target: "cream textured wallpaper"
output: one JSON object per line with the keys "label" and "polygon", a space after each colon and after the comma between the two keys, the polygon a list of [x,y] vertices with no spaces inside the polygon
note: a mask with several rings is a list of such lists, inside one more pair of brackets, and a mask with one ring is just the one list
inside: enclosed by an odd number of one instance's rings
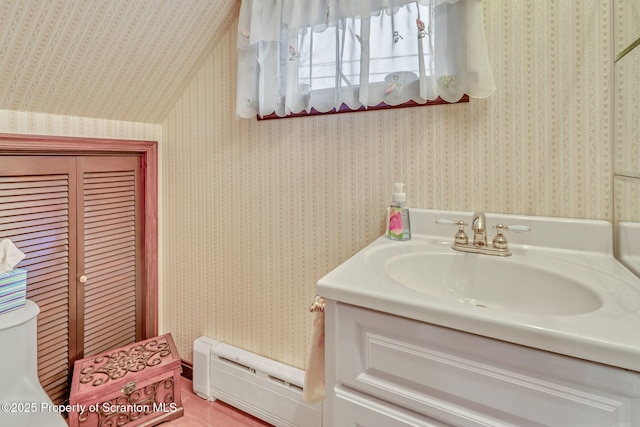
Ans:
{"label": "cream textured wallpaper", "polygon": [[109,120],[72,116],[4,110],[0,110],[0,133],[9,133],[65,136],[99,138],[106,138],[160,141],[162,133],[162,125]]}
{"label": "cream textured wallpaper", "polygon": [[612,143],[612,16],[610,0],[546,2],[522,0],[484,1],[488,47],[497,87],[493,97],[464,104],[267,121],[239,120],[235,116],[236,29],[233,24],[163,124],[161,155],[163,175],[161,228],[163,233],[161,330],[173,332],[183,359],[191,360],[193,340],[203,334],[298,367],[303,367],[310,326],[307,309],[313,300],[317,280],[382,233],[384,213],[394,181],[406,182],[409,205],[413,207],[604,219],[612,219],[613,154]]}

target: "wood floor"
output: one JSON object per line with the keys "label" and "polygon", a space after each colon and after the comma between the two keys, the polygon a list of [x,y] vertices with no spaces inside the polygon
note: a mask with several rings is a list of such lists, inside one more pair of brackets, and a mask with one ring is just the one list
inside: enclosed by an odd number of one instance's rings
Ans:
{"label": "wood floor", "polygon": [[250,415],[240,411],[220,401],[210,402],[195,395],[192,389],[192,383],[189,379],[182,378],[181,388],[182,394],[182,401],[184,408],[184,416],[176,420],[161,424],[160,427],[243,427],[262,427],[271,425]]}

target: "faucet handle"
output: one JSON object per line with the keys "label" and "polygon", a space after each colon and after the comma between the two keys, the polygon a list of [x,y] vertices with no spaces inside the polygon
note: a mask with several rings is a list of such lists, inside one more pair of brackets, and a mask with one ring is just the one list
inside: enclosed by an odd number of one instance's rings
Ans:
{"label": "faucet handle", "polygon": [[461,220],[459,221],[455,221],[443,219],[439,219],[434,222],[443,225],[451,225],[458,226],[458,230],[456,234],[454,239],[455,243],[464,245],[468,243],[468,237],[465,231],[465,226],[468,224]]}
{"label": "faucet handle", "polygon": [[530,228],[528,226],[520,225],[507,226],[502,224],[498,224],[494,227],[497,231],[496,235],[492,243],[494,248],[504,250],[508,250],[508,242],[503,233],[507,231],[510,231],[518,233],[525,233],[530,231]]}
{"label": "faucet handle", "polygon": [[435,221],[437,223],[435,224],[446,225],[455,225],[457,226],[462,225],[466,225],[464,226],[468,225],[462,221],[456,221],[445,219],[439,219]]}
{"label": "faucet handle", "polygon": [[517,233],[526,233],[531,231],[531,230],[528,226],[522,225],[514,225],[508,226],[501,224],[496,225],[492,228],[497,228],[498,232],[511,231]]}

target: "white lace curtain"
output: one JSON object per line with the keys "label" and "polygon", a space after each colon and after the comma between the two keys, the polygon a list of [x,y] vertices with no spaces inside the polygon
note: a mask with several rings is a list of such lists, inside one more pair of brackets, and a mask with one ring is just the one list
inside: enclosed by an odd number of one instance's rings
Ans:
{"label": "white lace curtain", "polygon": [[456,102],[464,95],[480,98],[489,96],[495,88],[487,54],[481,0],[242,0],[238,29],[238,74],[236,107],[238,116],[246,118],[274,114],[281,116],[314,110],[326,112],[346,106],[351,110],[382,104],[397,105],[412,101],[422,104],[440,97],[449,102]]}

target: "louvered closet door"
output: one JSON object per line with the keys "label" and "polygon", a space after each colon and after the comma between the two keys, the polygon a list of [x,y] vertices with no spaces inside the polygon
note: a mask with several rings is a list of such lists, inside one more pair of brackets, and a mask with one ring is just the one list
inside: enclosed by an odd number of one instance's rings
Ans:
{"label": "louvered closet door", "polygon": [[142,339],[140,323],[137,319],[141,311],[141,300],[137,285],[141,282],[141,210],[136,207],[140,176],[139,157],[126,157],[86,157],[79,159],[79,171],[82,177],[78,190],[83,201],[78,231],[80,238],[78,255],[79,283],[78,296],[84,303],[81,308],[83,312],[78,334],[82,341],[83,358]]}
{"label": "louvered closet door", "polygon": [[75,353],[75,331],[69,331],[69,321],[76,304],[75,274],[76,230],[74,226],[76,213],[76,162],[74,158],[58,157],[0,156],[0,239],[10,238],[27,257],[17,265],[28,271],[27,297],[37,303],[41,309],[38,319],[38,363],[40,382],[54,402],[59,403],[67,399],[69,375],[69,365],[70,353]]}
{"label": "louvered closet door", "polygon": [[75,360],[142,339],[140,289],[142,285],[142,212],[140,200],[140,158],[136,156],[0,156],[0,239],[9,238],[27,255],[17,266],[28,271],[27,297],[37,303],[41,310],[38,319],[38,365],[40,381],[55,404],[67,401],[71,368]]}

